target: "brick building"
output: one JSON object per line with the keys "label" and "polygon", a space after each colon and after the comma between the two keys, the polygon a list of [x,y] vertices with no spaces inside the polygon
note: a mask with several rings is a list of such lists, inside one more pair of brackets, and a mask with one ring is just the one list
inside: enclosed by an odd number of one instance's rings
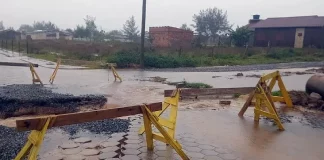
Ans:
{"label": "brick building", "polygon": [[162,27],[150,27],[149,30],[149,34],[151,39],[152,37],[152,43],[154,47],[163,48],[187,48],[191,47],[191,45],[193,38],[193,31],[181,29],[173,27],[168,26],[164,26]]}

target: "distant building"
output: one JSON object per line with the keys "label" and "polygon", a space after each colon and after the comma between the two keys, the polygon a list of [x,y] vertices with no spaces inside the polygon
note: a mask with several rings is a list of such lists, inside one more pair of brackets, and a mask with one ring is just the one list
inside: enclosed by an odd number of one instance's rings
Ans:
{"label": "distant building", "polygon": [[162,27],[150,27],[149,30],[149,34],[151,41],[152,39],[152,44],[154,47],[165,48],[180,48],[178,47],[186,48],[191,47],[192,42],[193,38],[193,31],[181,29],[173,27],[168,26],[164,26]]}
{"label": "distant building", "polygon": [[16,31],[12,29],[8,29],[6,30],[0,30],[0,39],[3,40],[20,40],[21,34],[21,33]]}
{"label": "distant building", "polygon": [[126,42],[130,42],[132,41],[128,39],[126,35],[112,35],[112,36],[104,40],[107,41],[113,41]]}
{"label": "distant building", "polygon": [[54,31],[40,30],[36,30],[36,31],[24,33],[26,34],[21,37],[24,38],[22,37],[26,38],[29,37],[33,40],[44,40],[57,39],[61,39],[72,40],[73,38],[72,34],[68,32],[62,31]]}
{"label": "distant building", "polygon": [[311,47],[324,48],[324,16],[310,16],[288,17],[268,18],[264,20],[259,19],[259,15],[255,15],[251,21],[250,19],[248,26],[250,30],[254,31],[254,37],[253,41],[254,46],[259,47],[265,47],[269,46],[276,47],[292,47],[296,48]]}

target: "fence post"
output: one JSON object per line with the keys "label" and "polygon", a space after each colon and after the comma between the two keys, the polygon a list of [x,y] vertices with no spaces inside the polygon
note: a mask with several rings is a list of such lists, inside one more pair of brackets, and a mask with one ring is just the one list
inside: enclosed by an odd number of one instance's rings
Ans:
{"label": "fence post", "polygon": [[26,40],[26,51],[27,55],[29,50],[28,49],[28,40]]}
{"label": "fence post", "polygon": [[18,51],[20,57],[20,41],[18,41]]}
{"label": "fence post", "polygon": [[12,41],[11,45],[12,53],[13,51],[13,44],[14,40],[12,39],[11,43]]}

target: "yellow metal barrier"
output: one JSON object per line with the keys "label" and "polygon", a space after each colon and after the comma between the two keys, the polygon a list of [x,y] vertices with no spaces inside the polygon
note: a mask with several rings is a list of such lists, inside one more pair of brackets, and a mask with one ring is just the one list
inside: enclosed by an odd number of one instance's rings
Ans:
{"label": "yellow metal barrier", "polygon": [[188,156],[186,155],[182,149],[180,144],[167,132],[163,126],[159,121],[157,117],[144,105],[141,109],[142,109],[144,122],[144,125],[146,133],[146,138],[147,146],[148,150],[153,150],[153,139],[156,139],[155,134],[153,134],[152,129],[152,124],[160,131],[161,135],[160,137],[164,139],[167,144],[170,144],[175,150],[183,160],[189,160]]}
{"label": "yellow metal barrier", "polygon": [[[168,134],[174,139],[175,137],[176,120],[177,118],[178,105],[180,96],[180,89],[175,89],[177,90],[174,90],[171,96],[172,97],[166,97],[164,101],[162,106],[162,110],[160,111],[155,112],[154,114],[160,124],[167,129]],[[167,143],[166,139],[165,139],[158,133],[153,133],[153,138],[162,142]],[[170,109],[169,117],[168,119],[161,117],[161,116],[169,107]],[[139,134],[143,134],[145,132],[145,128],[146,127],[142,126],[139,131]]]}
{"label": "yellow metal barrier", "polygon": [[117,79],[117,77],[120,81],[121,83],[122,81],[122,79],[118,74],[114,66],[116,66],[116,64],[114,63],[108,63],[108,67],[110,67],[113,73],[114,77],[114,81],[118,80]]}
{"label": "yellow metal barrier", "polygon": [[[287,91],[280,75],[279,71],[278,71],[262,76],[256,86],[255,90],[251,93],[250,94],[247,100],[238,115],[243,116],[247,109],[251,104],[253,99],[255,99],[255,103],[254,116],[255,121],[259,121],[260,115],[267,117],[274,120],[278,126],[279,130],[284,130],[284,128],[280,120],[277,112],[275,108],[274,102],[278,101],[279,102],[283,102],[289,107],[293,107],[292,102],[290,97]],[[282,94],[282,97],[276,96],[272,96],[271,93],[273,88],[276,83],[278,81],[278,85]],[[269,82],[270,78],[272,80]]]}
{"label": "yellow metal barrier", "polygon": [[49,80],[50,83],[53,84],[55,78],[58,70],[61,63],[61,59],[59,58],[58,58],[56,67],[51,76]]}
{"label": "yellow metal barrier", "polygon": [[28,140],[27,142],[22,149],[17,155],[14,160],[19,160],[24,159],[28,154],[28,160],[36,160],[37,158],[38,153],[42,144],[44,137],[48,128],[50,128],[51,122],[52,124],[55,120],[55,117],[47,117],[49,118],[45,118],[42,120],[46,120],[44,125],[43,126],[40,131],[36,130],[31,131],[30,135],[28,136]]}
{"label": "yellow metal barrier", "polygon": [[30,66],[30,70],[32,75],[32,81],[34,85],[36,82],[39,82],[42,86],[43,84],[35,70],[33,64],[31,63],[28,65]]}

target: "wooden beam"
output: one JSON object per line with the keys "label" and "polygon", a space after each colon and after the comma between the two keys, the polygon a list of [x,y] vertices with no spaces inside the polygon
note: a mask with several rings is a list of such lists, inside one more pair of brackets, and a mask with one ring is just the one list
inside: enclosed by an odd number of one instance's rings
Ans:
{"label": "wooden beam", "polygon": [[[248,94],[252,92],[255,88],[256,87],[241,87],[239,88],[214,88],[196,89],[181,89],[180,96],[190,97],[191,96],[200,96],[217,95],[227,95],[232,94],[230,95],[237,94]],[[164,92],[164,96],[166,97],[170,97],[173,91],[174,90],[165,90]]]}
{"label": "wooden beam", "polygon": [[[68,125],[95,121],[114,118],[133,115],[140,114],[142,113],[141,106],[142,105],[135,105],[137,106],[124,107],[120,108],[106,109],[99,110],[86,112],[75,113],[56,115],[56,119],[50,123],[53,124],[48,128]],[[46,120],[47,117],[31,118],[32,119],[17,120],[16,123],[16,127],[18,131],[39,130],[41,130],[42,126],[45,124]],[[162,110],[162,102],[158,102],[158,103],[147,104],[147,107],[153,112]]]}
{"label": "wooden beam", "polygon": [[[28,67],[31,65],[28,63],[23,63],[9,62],[0,62],[0,65],[7,66],[17,66]],[[34,67],[38,67],[38,64],[33,64]]]}

